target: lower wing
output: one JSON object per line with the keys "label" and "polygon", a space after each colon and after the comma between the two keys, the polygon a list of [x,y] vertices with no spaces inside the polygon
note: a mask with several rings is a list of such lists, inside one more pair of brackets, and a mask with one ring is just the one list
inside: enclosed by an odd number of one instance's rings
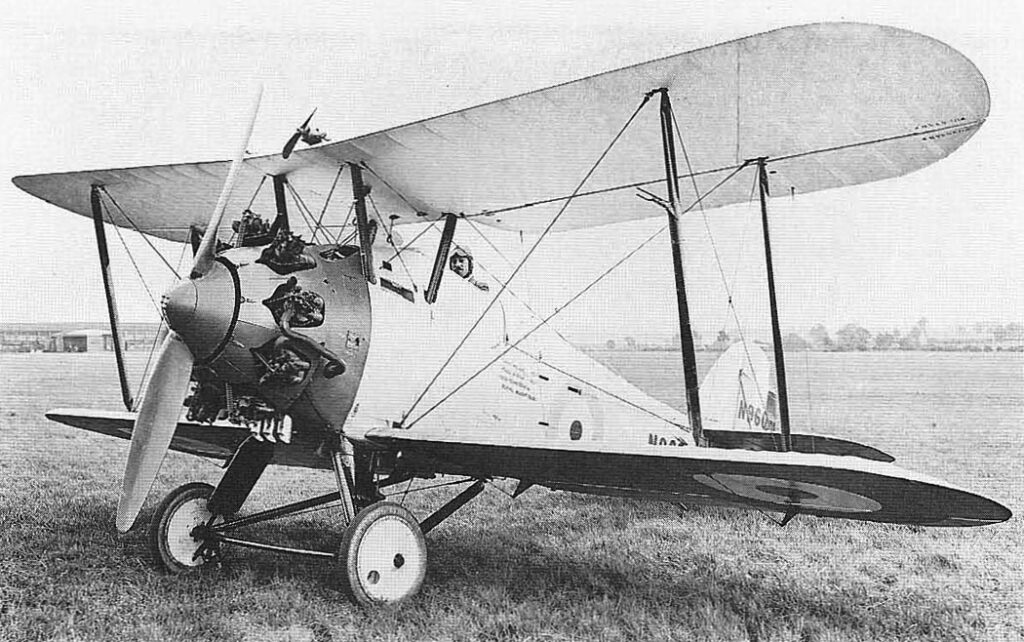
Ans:
{"label": "lower wing", "polygon": [[[251,436],[252,432],[247,427],[230,424],[204,424],[192,422],[180,422],[177,426],[170,446],[171,450],[204,457],[225,460],[230,459],[241,443]],[[45,413],[48,419],[81,429],[130,440],[136,416],[135,413],[89,409],[56,409]],[[275,449],[272,464],[316,468],[330,468],[330,459],[317,454],[317,443],[304,443],[299,436],[293,442],[291,447],[279,447]]]}
{"label": "lower wing", "polygon": [[899,468],[891,463],[846,456],[686,447],[664,447],[651,451],[618,452],[455,442],[419,439],[402,429],[379,429],[366,436],[378,446],[399,451],[406,472],[468,475],[475,477],[507,477],[554,489],[605,495],[622,495],[691,503],[729,504],[774,511],[890,523],[942,526],[969,526],[993,524],[1010,519],[1011,511],[993,500],[953,487],[943,481]]}
{"label": "lower wing", "polygon": [[[375,447],[400,452],[400,465],[410,474],[456,474],[483,478],[507,477],[554,489],[603,495],[622,495],[691,503],[728,504],[783,512],[881,522],[938,526],[975,526],[1007,521],[1012,512],[995,501],[888,463],[848,456],[672,446],[620,451],[533,447],[519,445],[470,443],[417,438],[404,429],[377,429],[366,436]],[[218,459],[228,459],[251,433],[243,426],[180,422],[172,439],[171,450]],[[47,412],[48,419],[98,433],[130,439],[135,417],[134,413],[91,410],[61,409]],[[275,448],[273,464],[329,469],[330,461],[318,455],[317,444],[310,442]]]}

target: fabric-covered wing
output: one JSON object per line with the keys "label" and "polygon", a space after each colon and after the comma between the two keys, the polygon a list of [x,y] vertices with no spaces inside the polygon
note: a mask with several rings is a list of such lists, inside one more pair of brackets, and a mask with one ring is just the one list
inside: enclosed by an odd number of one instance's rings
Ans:
{"label": "fabric-covered wing", "polygon": [[[786,28],[637,65],[348,140],[296,151],[287,161],[276,155],[248,158],[227,211],[240,213],[267,174],[284,174],[313,209],[322,206],[343,163],[364,163],[376,206],[398,224],[434,219],[446,212],[461,213],[504,229],[542,230],[651,89],[668,88],[699,192],[704,193],[748,159],[768,157],[774,194],[803,193],[883,179],[908,173],[945,157],[971,137],[989,113],[989,94],[983,77],[969,60],[943,43],[921,35],[889,27],[854,24],[817,24]],[[183,241],[190,225],[203,226],[213,207],[229,164],[225,161],[17,177],[14,182],[28,193],[80,214],[90,215],[90,185],[103,184],[141,230],[160,237]],[[560,220],[557,230],[592,226],[663,214],[662,210],[635,197],[635,185],[662,192],[663,170],[656,98],[644,108]],[[705,200],[705,207],[718,207],[748,199],[754,171],[749,168]],[[276,211],[272,191],[267,184],[255,197],[253,209],[267,218]],[[682,180],[684,201],[694,197],[690,179]],[[340,198],[335,218],[343,218],[349,199]],[[108,218],[119,225],[132,226],[115,211]]]}
{"label": "fabric-covered wing", "polygon": [[579,449],[524,447],[507,444],[476,444],[418,439],[400,429],[382,429],[368,435],[375,443],[402,451],[402,457],[411,470],[482,477],[510,477],[555,489],[603,495],[643,497],[686,503],[729,504],[786,512],[880,522],[940,526],[970,526],[992,524],[1010,519],[1010,511],[996,502],[929,477],[883,462],[821,454],[761,452],[688,447],[628,452],[592,451]]}

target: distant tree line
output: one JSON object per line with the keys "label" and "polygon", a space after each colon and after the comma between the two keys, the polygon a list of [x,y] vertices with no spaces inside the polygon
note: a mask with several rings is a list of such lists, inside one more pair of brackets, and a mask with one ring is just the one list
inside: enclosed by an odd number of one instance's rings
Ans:
{"label": "distant tree line", "polygon": [[[970,327],[960,326],[952,332],[939,333],[935,336],[930,335],[928,319],[922,318],[908,330],[893,329],[873,332],[857,324],[846,324],[832,335],[823,324],[816,324],[803,335],[792,331],[783,337],[783,346],[788,351],[815,351],[838,352],[912,350],[954,351],[1024,351],[1024,324],[1013,322],[1005,324],[978,323]],[[677,332],[668,343],[642,343],[632,336],[626,336],[620,342],[609,338],[603,347],[608,350],[650,351],[665,350],[679,350],[681,337]],[[721,329],[713,342],[705,342],[699,333],[694,333],[694,343],[697,350],[721,351],[740,339]]]}
{"label": "distant tree line", "polygon": [[1003,325],[995,324],[976,324],[971,328],[960,326],[952,333],[945,333],[939,336],[930,336],[928,329],[928,320],[922,317],[908,332],[897,329],[881,331],[874,333],[856,324],[846,324],[831,336],[823,324],[818,324],[809,329],[806,338],[796,333],[788,333],[782,343],[787,350],[796,351],[802,350],[848,352],[852,351],[925,350],[941,351],[946,350],[986,351],[999,350],[1024,351],[1024,325],[1014,322]]}

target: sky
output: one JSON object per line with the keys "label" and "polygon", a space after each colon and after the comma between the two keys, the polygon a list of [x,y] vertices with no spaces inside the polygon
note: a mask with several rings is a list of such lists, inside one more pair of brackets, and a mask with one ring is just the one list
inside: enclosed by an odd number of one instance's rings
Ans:
{"label": "sky", "polygon": [[[33,199],[9,182],[17,174],[228,158],[256,85],[265,84],[263,102],[249,150],[273,154],[313,107],[319,107],[316,124],[337,140],[631,64],[788,25],[825,21],[868,22],[906,28],[944,41],[970,58],[988,80],[992,103],[990,118],[976,135],[949,158],[903,178],[771,202],[772,236],[783,330],[803,332],[819,322],[834,330],[850,322],[872,329],[908,328],[924,316],[932,328],[1023,320],[1024,223],[1019,215],[1023,195],[1024,97],[1018,74],[1024,66],[1021,12],[1013,2],[841,2],[731,3],[709,2],[346,2],[296,3],[188,1],[175,3],[77,2],[17,3],[0,14],[0,127],[6,144],[0,158],[0,202],[4,249],[0,256],[0,322],[99,321],[107,318],[91,221]],[[557,327],[584,343],[628,335],[651,339],[671,336],[677,328],[668,240],[661,237],[560,316]],[[729,207],[735,225],[723,227],[715,245],[738,307],[733,315],[720,288],[721,273],[709,244],[687,254],[696,327],[704,335],[734,325],[737,317],[751,333],[766,334],[767,313],[756,206]],[[549,237],[513,289],[543,312],[554,308],[664,223],[660,218]],[[128,234],[125,240],[148,283],[148,294],[115,236],[113,265],[122,319],[156,320],[153,302],[173,280],[145,244]],[[518,238],[497,233],[495,241],[513,261],[525,251]],[[175,262],[182,256],[180,245],[157,244]],[[501,263],[476,239],[474,249],[485,260]]]}

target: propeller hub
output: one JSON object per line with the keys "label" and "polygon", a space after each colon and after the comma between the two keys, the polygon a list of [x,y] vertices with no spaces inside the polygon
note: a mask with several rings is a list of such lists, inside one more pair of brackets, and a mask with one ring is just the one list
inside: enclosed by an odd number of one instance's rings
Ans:
{"label": "propeller hub", "polygon": [[211,359],[221,351],[237,318],[240,296],[236,279],[229,268],[220,262],[214,262],[208,272],[201,277],[180,283],[169,290],[162,298],[163,313],[170,328],[180,336],[198,361]]}
{"label": "propeller hub", "polygon": [[161,301],[164,316],[170,328],[180,332],[179,328],[186,328],[194,316],[198,303],[198,294],[195,285],[192,281],[186,281],[176,285],[164,294]]}

